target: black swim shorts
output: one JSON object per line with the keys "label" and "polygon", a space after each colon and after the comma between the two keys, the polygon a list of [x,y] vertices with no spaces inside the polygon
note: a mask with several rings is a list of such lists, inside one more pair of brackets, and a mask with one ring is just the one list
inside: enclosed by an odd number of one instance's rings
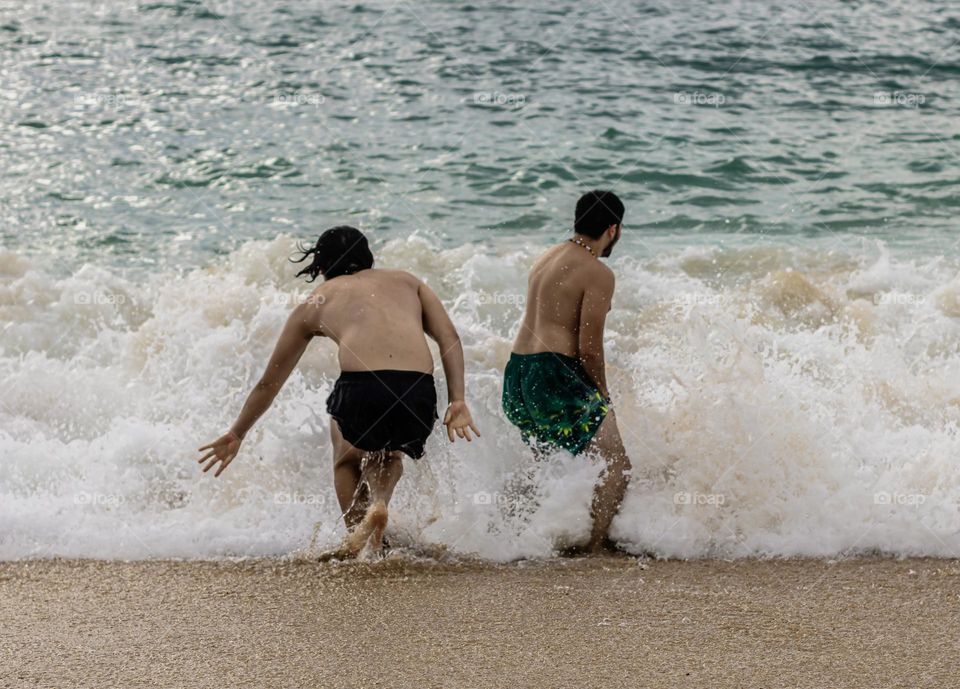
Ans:
{"label": "black swim shorts", "polygon": [[424,445],[432,430],[437,418],[437,395],[433,376],[422,372],[398,370],[343,371],[327,400],[327,411],[336,421],[345,440],[355,447],[365,451],[400,450],[416,460],[424,454]]}

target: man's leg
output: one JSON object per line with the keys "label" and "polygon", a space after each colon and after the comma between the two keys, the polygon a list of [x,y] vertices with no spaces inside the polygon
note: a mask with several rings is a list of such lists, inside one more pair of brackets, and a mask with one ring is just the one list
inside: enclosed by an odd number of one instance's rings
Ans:
{"label": "man's leg", "polygon": [[335,420],[331,419],[330,431],[334,455],[334,487],[346,527],[350,531],[361,522],[368,506],[368,494],[367,487],[361,480],[361,469],[364,453],[344,439]]}
{"label": "man's leg", "polygon": [[403,472],[402,455],[398,452],[372,452],[364,454],[360,482],[368,490],[369,505],[361,522],[348,537],[345,543],[347,549],[356,554],[369,542],[373,551],[377,552],[381,549],[384,533],[388,519],[388,504],[395,487]]}
{"label": "man's leg", "polygon": [[344,439],[335,420],[331,420],[330,430],[334,454],[334,485],[348,534],[342,545],[321,555],[321,560],[356,556],[373,536],[373,550],[380,550],[387,521],[387,505],[403,470],[401,452],[377,453],[366,452],[357,448]]}
{"label": "man's leg", "polygon": [[368,542],[375,553],[383,546],[383,533],[387,527],[387,504],[393,494],[393,490],[403,473],[403,462],[399,452],[365,452],[359,481],[367,488],[370,499],[370,504],[362,520],[347,537],[343,544],[349,555],[356,556]]}
{"label": "man's leg", "polygon": [[593,525],[588,550],[597,551],[602,550],[608,537],[609,528],[613,518],[619,509],[626,490],[631,464],[623,445],[617,426],[614,412],[610,410],[585,452],[598,454],[604,461],[606,466],[595,489],[592,505]]}
{"label": "man's leg", "polygon": [[398,451],[389,451],[377,453],[367,453],[362,467],[362,482],[369,488],[369,499],[372,504],[380,502],[388,505],[395,487],[403,472],[402,453]]}

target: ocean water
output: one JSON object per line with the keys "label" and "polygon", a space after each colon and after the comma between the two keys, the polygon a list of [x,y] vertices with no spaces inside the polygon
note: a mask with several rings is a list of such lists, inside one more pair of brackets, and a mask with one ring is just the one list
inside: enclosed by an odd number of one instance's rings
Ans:
{"label": "ocean water", "polygon": [[343,533],[333,492],[324,401],[337,374],[334,345],[317,340],[221,480],[200,476],[194,450],[227,428],[263,367],[291,304],[308,290],[287,260],[297,244],[333,224],[352,223],[370,235],[380,265],[408,269],[432,285],[449,308],[465,342],[469,401],[484,437],[477,443],[450,445],[435,433],[424,461],[410,462],[396,494],[391,529],[398,544],[499,560],[544,556],[585,537],[596,462],[559,453],[536,463],[499,411],[500,376],[523,306],[526,271],[540,251],[569,232],[575,198],[588,187],[613,187],[627,203],[624,238],[611,261],[619,282],[605,342],[614,406],[636,472],[613,534],[631,552],[678,557],[884,553],[954,557],[960,554],[960,264],[955,233],[960,9],[948,2],[635,3],[614,1],[480,4],[373,2],[356,5],[297,2],[0,2],[0,557],[205,557],[288,554],[336,542]]}

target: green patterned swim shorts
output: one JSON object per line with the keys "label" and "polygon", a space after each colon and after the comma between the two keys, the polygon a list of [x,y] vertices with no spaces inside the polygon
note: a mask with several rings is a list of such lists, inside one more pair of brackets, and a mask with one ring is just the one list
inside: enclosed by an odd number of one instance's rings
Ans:
{"label": "green patterned swim shorts", "polygon": [[578,455],[584,450],[599,428],[610,408],[609,400],[603,397],[577,359],[553,351],[533,354],[511,354],[504,373],[502,405],[508,420],[519,428],[528,443],[559,447]]}

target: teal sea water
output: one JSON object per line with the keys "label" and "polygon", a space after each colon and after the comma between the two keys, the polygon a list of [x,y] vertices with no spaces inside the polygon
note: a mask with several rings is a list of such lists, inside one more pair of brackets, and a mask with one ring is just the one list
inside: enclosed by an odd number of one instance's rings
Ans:
{"label": "teal sea water", "polygon": [[0,558],[75,556],[138,558],[281,554],[335,542],[342,534],[330,481],[325,398],[337,373],[333,345],[316,342],[222,480],[199,479],[193,450],[227,427],[262,368],[292,303],[306,291],[287,260],[297,243],[334,224],[353,223],[372,237],[379,264],[411,270],[437,289],[465,341],[469,396],[485,439],[468,447],[431,439],[426,461],[410,465],[396,497],[393,541],[500,560],[545,556],[586,536],[595,463],[561,453],[535,463],[499,410],[500,376],[523,305],[526,271],[540,250],[569,232],[576,197],[587,188],[613,188],[627,204],[624,238],[611,261],[619,282],[605,342],[615,407],[636,472],[613,535],[630,551],[682,557],[861,553],[960,556],[960,281],[956,226],[959,173],[960,6],[941,0],[858,2],[444,2],[74,1],[0,3]]}
{"label": "teal sea water", "polygon": [[358,3],[220,1],[3,2],[0,12],[4,94],[0,104],[2,242],[11,249],[56,253],[70,260],[127,265],[199,265],[250,240],[285,232],[304,237],[337,222],[352,222],[384,239],[422,231],[446,247],[473,242],[488,246],[517,237],[542,242],[568,229],[574,197],[585,187],[612,187],[624,196],[637,252],[664,245],[834,241],[853,246],[861,236],[936,254],[954,246],[952,221],[956,208],[960,11],[949,2],[658,2]]}

